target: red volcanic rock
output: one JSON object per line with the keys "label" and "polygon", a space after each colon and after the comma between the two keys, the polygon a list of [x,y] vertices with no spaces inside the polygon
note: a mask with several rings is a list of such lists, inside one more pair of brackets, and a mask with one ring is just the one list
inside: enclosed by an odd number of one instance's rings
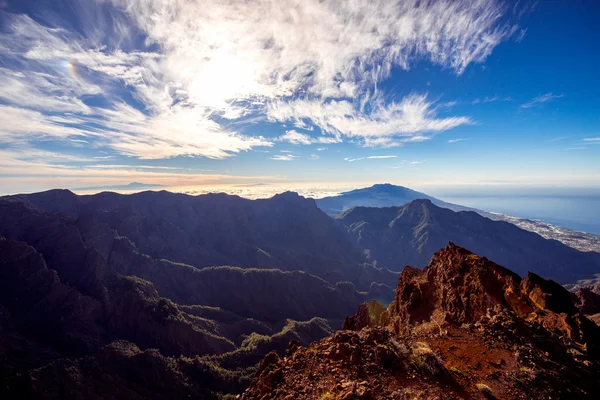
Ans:
{"label": "red volcanic rock", "polygon": [[600,394],[600,328],[581,313],[573,301],[574,296],[555,282],[530,274],[524,279],[504,268],[455,245],[451,244],[438,252],[424,270],[406,267],[400,277],[395,299],[386,310],[375,303],[364,303],[355,315],[347,318],[341,331],[306,348],[293,343],[283,359],[272,354],[261,363],[256,376],[241,399],[346,399],[483,398],[516,399],[545,398],[598,398]]}

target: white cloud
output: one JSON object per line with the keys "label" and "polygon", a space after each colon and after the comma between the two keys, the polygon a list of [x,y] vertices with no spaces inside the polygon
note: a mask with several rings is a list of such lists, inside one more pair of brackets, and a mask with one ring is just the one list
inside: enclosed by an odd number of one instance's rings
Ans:
{"label": "white cloud", "polygon": [[348,162],[353,162],[368,159],[388,159],[397,158],[397,156],[395,155],[383,155],[379,156],[373,156],[354,158],[350,158],[348,157],[343,159]]}
{"label": "white cloud", "polygon": [[[0,132],[0,142],[21,143],[33,139],[38,140],[48,138],[58,138],[81,137],[94,132],[84,129],[77,129],[63,125],[65,118],[58,116],[47,115],[37,111],[4,105],[0,105]],[[78,123],[83,121],[75,117],[71,117],[72,122]]]}
{"label": "white cloud", "polygon": [[113,0],[124,9],[151,40],[167,50],[165,60],[177,80],[191,81],[191,90],[196,85],[219,89],[199,96],[213,104],[224,104],[230,99],[254,97],[269,98],[292,94],[301,87],[325,97],[354,97],[364,84],[363,77],[370,81],[384,79],[394,64],[408,69],[414,60],[424,58],[460,73],[471,63],[484,61],[495,47],[515,33],[517,26],[503,24],[500,20],[506,10],[499,2],[492,0],[441,0],[422,3],[415,1],[391,2],[384,0],[360,0],[352,2],[333,0],[293,0],[274,2],[267,0],[240,2],[236,0],[202,0],[179,2],[168,0]]}
{"label": "white cloud", "polygon": [[510,97],[503,97],[496,95],[494,96],[487,96],[483,98],[477,98],[472,101],[472,104],[486,103],[499,102],[509,102],[514,100]]}
{"label": "white cloud", "polygon": [[549,140],[547,141],[550,142],[554,142],[562,140],[569,138],[569,136],[562,136],[560,137],[556,137]]}
{"label": "white cloud", "polygon": [[385,0],[295,0],[279,1],[197,0],[183,1],[161,0],[95,0],[75,9],[81,30],[70,30],[56,18],[45,26],[24,15],[6,14],[7,29],[0,33],[0,50],[7,61],[0,73],[2,112],[16,117],[0,129],[0,138],[4,143],[29,142],[49,138],[111,149],[120,154],[146,159],[182,156],[224,157],[274,143],[264,138],[240,134],[229,121],[266,118],[277,122],[292,121],[296,127],[309,130],[319,126],[326,135],[317,138],[297,132],[291,144],[336,143],[344,138],[357,139],[361,145],[395,147],[410,141],[426,140],[430,134],[472,122],[468,117],[438,117],[435,105],[423,95],[411,95],[397,102],[386,103],[376,84],[389,76],[393,66],[405,69],[424,59],[460,74],[471,64],[484,62],[498,44],[514,36],[519,27],[503,21],[505,6],[496,0],[453,0],[392,2]]}
{"label": "white cloud", "polygon": [[455,138],[457,139],[452,139],[448,140],[448,143],[454,143],[466,140],[465,138]]}
{"label": "white cloud", "polygon": [[285,134],[279,137],[278,140],[288,142],[292,144],[297,144],[308,145],[313,143],[313,140],[311,136],[298,132],[294,130],[288,130]]}
{"label": "white cloud", "polygon": [[401,160],[400,164],[398,164],[390,166],[390,168],[399,169],[397,168],[402,168],[406,166],[412,167],[417,165],[422,164],[426,162],[426,160],[416,160],[412,161],[406,160]]}
{"label": "white cloud", "polygon": [[600,142],[600,137],[597,137],[593,138],[584,138],[584,141],[589,142]]}
{"label": "white cloud", "polygon": [[564,97],[564,94],[561,94],[555,95],[552,93],[546,93],[546,94],[538,96],[532,99],[532,100],[521,105],[521,108],[530,108],[546,102],[551,101],[555,99]]}
{"label": "white cloud", "polygon": [[384,105],[382,101],[376,102],[370,115],[365,115],[350,102],[345,100],[338,101],[334,100],[328,102],[305,100],[297,100],[289,102],[280,101],[271,103],[267,113],[270,120],[282,122],[288,121],[306,123],[307,121],[317,126],[325,132],[331,134],[334,139],[343,136],[362,139],[364,146],[376,147],[374,146],[393,147],[411,141],[415,142],[430,139],[426,134],[444,131],[460,125],[473,123],[469,117],[457,117],[437,118],[437,111],[433,104],[427,101],[426,95],[411,94],[398,103],[392,102]]}
{"label": "white cloud", "polygon": [[283,135],[279,136],[276,140],[279,141],[286,142],[297,145],[323,144],[326,143],[328,144],[339,143],[340,139],[333,137],[327,137],[323,136],[319,137],[313,137],[309,135],[298,132],[294,130],[289,130]]}
{"label": "white cloud", "polygon": [[275,156],[271,157],[271,160],[282,161],[291,161],[295,159],[297,157],[294,155],[289,153],[285,153],[283,154],[273,155]]}
{"label": "white cloud", "polygon": [[365,157],[368,159],[384,159],[397,158],[397,156],[393,155],[385,155],[381,156],[373,156]]}
{"label": "white cloud", "polygon": [[[44,27],[26,16],[13,16],[12,34],[0,33],[0,48],[8,50],[2,52],[20,66],[20,71],[0,69],[0,84],[5,88],[0,95],[11,106],[0,106],[0,117],[7,122],[0,127],[0,140],[11,145],[43,139],[58,139],[85,143],[84,137],[122,154],[147,159],[180,156],[200,156],[219,159],[260,146],[272,146],[271,142],[261,137],[248,137],[229,130],[212,119],[215,110],[182,101],[180,91],[161,80],[163,76],[157,64],[163,56],[159,54],[138,52],[126,53],[119,49],[109,52],[102,48],[92,48],[96,43],[61,29]],[[114,92],[115,85],[124,85],[145,106],[145,113],[123,102]],[[113,103],[110,108],[92,107],[85,104],[80,98],[92,95],[100,95]],[[91,78],[84,74],[100,73],[103,87],[90,83]],[[236,108],[232,107],[221,113],[222,118],[236,114]]]}

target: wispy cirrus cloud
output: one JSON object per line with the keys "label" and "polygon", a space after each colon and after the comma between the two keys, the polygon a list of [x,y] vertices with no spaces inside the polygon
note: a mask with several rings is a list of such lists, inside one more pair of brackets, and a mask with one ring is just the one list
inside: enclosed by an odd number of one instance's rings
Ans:
{"label": "wispy cirrus cloud", "polygon": [[456,143],[461,141],[468,140],[465,138],[457,138],[453,139],[449,139],[448,142],[449,143]]}
{"label": "wispy cirrus cloud", "polygon": [[363,145],[369,147],[396,147],[408,142],[415,142],[429,140],[430,134],[448,130],[461,125],[474,123],[469,117],[454,117],[438,118],[435,106],[427,100],[426,95],[411,94],[398,103],[394,102],[384,104],[381,100],[375,103],[371,112],[367,115],[359,111],[351,102],[345,100],[335,101],[298,100],[287,102],[281,101],[270,103],[267,113],[268,118],[273,121],[283,122],[290,121],[302,125],[309,123],[316,125],[324,132],[331,134],[335,138],[347,137],[360,139]]}
{"label": "wispy cirrus cloud", "polygon": [[389,167],[395,169],[406,167],[406,166],[413,167],[426,162],[426,160],[415,160],[411,161],[407,160],[402,160],[399,164],[393,165]]}
{"label": "wispy cirrus cloud", "polygon": [[408,69],[423,59],[461,75],[470,64],[483,62],[500,43],[515,37],[520,28],[506,19],[506,6],[497,0],[376,1],[296,0],[279,1],[195,0],[185,1],[157,0],[97,0],[74,6],[75,24],[55,16],[45,22],[40,11],[36,20],[26,15],[2,14],[5,29],[0,34],[0,51],[4,60],[0,75],[3,121],[13,121],[0,128],[0,140],[7,145],[50,139],[112,151],[117,154],[145,159],[158,159],[186,156],[222,159],[240,152],[274,145],[273,139],[241,133],[237,128],[245,119],[295,123],[295,127],[310,130],[317,127],[325,134],[318,137],[301,133],[282,135],[281,140],[295,144],[332,143],[347,139],[368,146],[392,147],[428,139],[430,135],[472,122],[468,116],[440,116],[436,106],[425,94],[412,94],[396,102],[389,102],[377,85],[389,76],[393,67]]}
{"label": "wispy cirrus cloud", "polygon": [[378,159],[390,159],[397,158],[397,156],[395,155],[381,155],[379,156],[374,156],[362,157],[354,158],[348,157],[344,158],[344,161],[350,162],[361,161],[359,160]]}
{"label": "wispy cirrus cloud", "polygon": [[509,102],[514,100],[510,97],[503,97],[499,96],[495,95],[497,96],[487,96],[483,98],[477,98],[475,99],[470,103],[475,104],[483,103],[504,102]]}
{"label": "wispy cirrus cloud", "polygon": [[555,142],[563,140],[569,138],[569,136],[559,136],[561,137],[556,137],[549,140],[547,141],[550,142]]}
{"label": "wispy cirrus cloud", "polygon": [[335,137],[328,136],[314,137],[307,134],[301,133],[294,130],[288,130],[285,134],[278,137],[275,141],[287,142],[291,144],[298,145],[323,144],[328,144],[339,143],[341,140]]}
{"label": "wispy cirrus cloud", "polygon": [[521,108],[530,108],[556,99],[564,97],[564,94],[559,94],[555,95],[552,93],[547,93],[536,97],[529,101],[521,105]]}
{"label": "wispy cirrus cloud", "polygon": [[271,160],[280,161],[291,161],[295,159],[296,157],[297,156],[286,154],[288,155],[276,155],[272,157],[271,156]]}
{"label": "wispy cirrus cloud", "polygon": [[280,154],[277,154],[272,157],[270,157],[271,160],[280,161],[291,161],[297,158],[297,157],[293,152],[289,151],[282,150],[281,149]]}

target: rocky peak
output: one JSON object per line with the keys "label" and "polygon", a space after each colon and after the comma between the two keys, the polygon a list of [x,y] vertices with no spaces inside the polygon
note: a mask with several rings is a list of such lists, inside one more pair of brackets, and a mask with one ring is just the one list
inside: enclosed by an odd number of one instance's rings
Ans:
{"label": "rocky peak", "polygon": [[532,392],[541,398],[597,398],[600,394],[598,378],[600,371],[600,328],[580,313],[573,301],[575,297],[555,282],[530,273],[524,280],[509,270],[451,243],[436,254],[424,271],[406,266],[399,278],[395,299],[387,309],[375,302],[362,304],[355,315],[347,318],[341,331],[307,348],[295,344],[290,346],[283,360],[273,354],[260,365],[256,377],[242,399],[373,399],[444,398],[529,398]]}
{"label": "rocky peak", "polygon": [[435,254],[430,263],[423,271],[406,266],[399,279],[399,283],[395,299],[388,309],[389,317],[397,332],[401,330],[410,329],[416,324],[428,322],[438,325],[448,322],[456,325],[475,322],[487,314],[487,310],[499,306],[513,310],[519,315],[525,315],[533,311],[533,307],[520,292],[519,287],[522,278],[510,271],[451,243],[446,247]]}
{"label": "rocky peak", "polygon": [[289,191],[277,194],[272,197],[272,200],[286,204],[291,204],[299,206],[314,208],[316,211],[317,207],[315,201],[312,199],[304,197],[295,192]]}

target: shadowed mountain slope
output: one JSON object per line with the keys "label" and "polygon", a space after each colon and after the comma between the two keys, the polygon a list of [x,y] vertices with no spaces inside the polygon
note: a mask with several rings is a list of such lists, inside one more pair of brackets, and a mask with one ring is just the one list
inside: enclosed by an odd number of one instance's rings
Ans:
{"label": "shadowed mountain slope", "polygon": [[456,212],[436,206],[430,200],[416,200],[402,207],[375,208],[357,207],[343,213],[339,218],[372,260],[377,260],[378,264],[395,271],[406,265],[425,267],[436,250],[450,241],[473,250],[479,254],[508,267],[522,276],[531,271],[564,283],[591,276],[600,270],[600,254],[592,252],[586,253],[578,251],[559,242],[545,239],[535,233],[523,230],[510,223],[490,220],[474,212]]}
{"label": "shadowed mountain slope", "polygon": [[377,184],[370,187],[351,191],[338,195],[315,200],[317,205],[330,216],[338,216],[345,211],[355,207],[400,207],[412,201],[419,199],[428,199],[436,206],[449,209],[456,212],[461,211],[473,211],[485,217],[495,221],[504,221],[516,225],[522,229],[537,233],[544,238],[557,240],[575,249],[586,252],[592,251],[600,252],[600,236],[585,232],[581,232],[550,224],[540,220],[525,219],[476,209],[446,202],[423,193],[415,191],[405,187],[388,184]]}
{"label": "shadowed mountain slope", "polygon": [[256,376],[242,399],[365,399],[372,400],[428,398],[494,399],[569,398],[594,399],[600,395],[600,328],[579,312],[570,293],[559,285],[533,274],[521,279],[517,274],[452,244],[437,253],[424,270],[406,267],[399,280],[396,297],[387,309],[375,303],[366,303],[359,308],[358,313],[346,320],[343,330],[306,348],[296,343],[291,343],[283,359],[272,352],[259,364]]}
{"label": "shadowed mountain slope", "polygon": [[8,201],[20,202],[40,211],[83,220],[89,219],[105,224],[133,242],[140,252],[155,258],[179,262],[198,267],[230,265],[240,267],[305,271],[331,282],[352,281],[362,290],[368,290],[372,282],[392,285],[398,275],[361,265],[365,259],[356,248],[352,240],[337,223],[316,207],[314,200],[304,198],[290,192],[277,195],[270,199],[250,200],[224,194],[213,194],[194,196],[164,192],[145,192],[129,195],[122,195],[108,192],[87,196],[78,196],[66,190],[54,190],[35,194],[4,197]]}
{"label": "shadowed mountain slope", "polygon": [[[238,392],[244,388],[256,362],[270,350],[283,351],[289,340],[295,339],[307,344],[330,333],[331,329],[326,318],[336,324],[367,297],[364,293],[358,293],[350,283],[333,284],[304,272],[245,268],[215,267],[203,269],[153,258],[139,252],[133,243],[106,225],[89,219],[75,219],[64,214],[50,214],[31,208],[31,203],[0,200],[0,274],[0,394],[6,389],[4,398],[65,398],[65,393],[94,393],[97,397],[169,398],[168,384],[155,386],[156,394],[142,388],[157,367],[166,364],[173,367],[172,372],[165,372],[165,379],[180,378],[181,391],[186,397],[200,393],[216,397],[219,391]],[[120,366],[134,369],[124,376],[120,376]],[[127,340],[129,344],[110,347],[117,340]],[[191,358],[179,362],[180,355]],[[310,321],[293,322],[290,318]],[[41,396],[48,389],[52,394]]]}

